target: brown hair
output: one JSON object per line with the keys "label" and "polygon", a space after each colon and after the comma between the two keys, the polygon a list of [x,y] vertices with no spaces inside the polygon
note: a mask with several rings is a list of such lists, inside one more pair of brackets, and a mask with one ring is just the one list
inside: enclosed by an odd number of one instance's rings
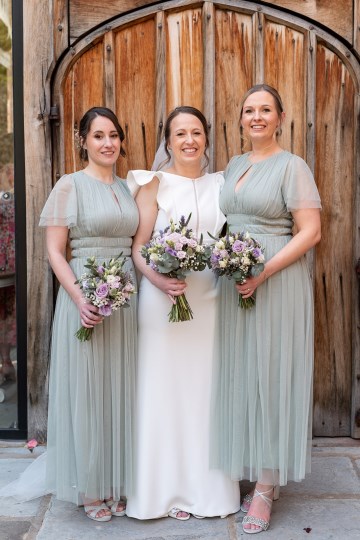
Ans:
{"label": "brown hair", "polygon": [[[243,107],[245,102],[249,96],[257,92],[261,91],[265,91],[269,93],[273,96],[275,104],[276,109],[279,117],[281,120],[281,116],[284,111],[282,100],[277,90],[271,86],[263,83],[255,85],[249,89],[243,97],[241,102],[240,119],[241,120],[243,113]],[[281,128],[280,126],[277,132],[277,136],[281,134]]]}
{"label": "brown hair", "polygon": [[179,106],[170,112],[166,120],[164,129],[165,149],[166,154],[167,158],[165,162],[160,165],[163,166],[170,161],[171,157],[168,148],[170,138],[171,130],[171,124],[175,117],[176,117],[180,114],[189,114],[194,116],[199,119],[203,127],[205,136],[205,156],[206,162],[204,168],[209,164],[209,158],[206,151],[209,145],[209,127],[207,121],[205,117],[201,111],[193,107],[189,106]]}
{"label": "brown hair", "polygon": [[[91,125],[94,119],[99,116],[108,118],[113,124],[120,137],[120,141],[123,142],[125,138],[124,133],[114,112],[108,108],[104,107],[93,107],[86,112],[80,120],[79,128],[80,148],[79,153],[81,161],[88,161],[88,154],[86,149],[82,145],[86,138],[91,128]],[[123,157],[127,156],[122,146],[121,145],[120,153]]]}

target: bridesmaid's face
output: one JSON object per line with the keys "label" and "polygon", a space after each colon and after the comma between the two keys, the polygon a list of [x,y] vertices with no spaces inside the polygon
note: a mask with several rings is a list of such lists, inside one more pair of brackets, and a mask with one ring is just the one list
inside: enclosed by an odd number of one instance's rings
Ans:
{"label": "bridesmaid's face", "polygon": [[112,121],[106,117],[98,116],[92,121],[89,131],[83,144],[88,153],[89,164],[93,163],[99,166],[103,166],[108,167],[113,165],[117,160],[119,156],[121,147],[121,143],[119,135]]}
{"label": "bridesmaid's face", "polygon": [[168,147],[172,152],[174,164],[186,164],[200,162],[204,154],[206,147],[206,138],[201,121],[195,115],[184,113],[180,113],[172,120],[170,128],[170,135]]}
{"label": "bridesmaid's face", "polygon": [[264,141],[274,138],[276,131],[280,126],[283,118],[282,116],[284,113],[280,116],[277,110],[274,98],[268,91],[258,91],[249,96],[244,103],[242,111],[241,122],[245,134],[249,136],[251,140]]}

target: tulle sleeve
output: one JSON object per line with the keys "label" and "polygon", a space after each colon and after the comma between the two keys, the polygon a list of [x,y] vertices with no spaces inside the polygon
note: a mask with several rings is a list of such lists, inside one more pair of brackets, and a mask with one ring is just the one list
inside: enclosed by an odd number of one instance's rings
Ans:
{"label": "tulle sleeve", "polygon": [[132,170],[128,172],[127,179],[127,184],[130,190],[131,194],[135,197],[140,187],[146,184],[151,182],[151,181],[155,176],[159,178],[162,174],[161,172],[157,172],[144,170]]}
{"label": "tulle sleeve", "polygon": [[302,209],[317,208],[321,208],[321,203],[320,198],[312,173],[310,169],[303,159],[295,155],[293,155],[289,162],[286,170],[284,182],[282,188],[282,192],[286,206],[289,212]]}
{"label": "tulle sleeve", "polygon": [[50,194],[41,213],[40,218],[39,226],[43,227],[50,226],[65,226],[69,228],[77,225],[77,199],[75,183],[71,175],[65,175],[59,179]]}

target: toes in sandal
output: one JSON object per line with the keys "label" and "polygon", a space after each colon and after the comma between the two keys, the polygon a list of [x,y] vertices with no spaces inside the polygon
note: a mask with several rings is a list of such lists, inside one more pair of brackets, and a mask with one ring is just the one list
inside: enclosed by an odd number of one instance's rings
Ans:
{"label": "toes in sandal", "polygon": [[[105,501],[106,506],[110,509],[112,515],[118,517],[120,517],[125,516],[126,512],[126,505],[125,501],[121,500],[119,500],[115,501],[114,499],[110,499]],[[121,510],[118,509],[121,508]]]}
{"label": "toes in sandal", "polygon": [[[190,518],[190,514],[187,512],[181,510],[181,509],[175,507],[173,508],[172,508],[168,514],[168,517],[183,521],[187,520]],[[181,512],[186,513],[186,516],[179,516],[179,515]]]}
{"label": "toes in sandal", "polygon": [[98,522],[106,522],[111,520],[111,514],[109,515],[105,515],[97,517],[97,514],[102,510],[106,510],[108,513],[109,509],[107,506],[103,501],[100,505],[84,505],[84,508],[86,516],[91,519]]}
{"label": "toes in sandal", "polygon": [[[248,516],[248,515],[243,518],[242,525],[243,523],[243,531],[248,534],[254,534],[259,533],[268,529],[270,522],[263,519],[253,516]],[[277,500],[279,498],[278,493],[279,486],[274,486],[274,487],[264,492],[260,492],[255,488],[253,499],[260,497],[269,507],[271,510],[273,500]],[[256,526],[256,529],[246,528],[244,526],[246,524],[252,524]],[[265,495],[269,493],[273,494],[271,498]]]}

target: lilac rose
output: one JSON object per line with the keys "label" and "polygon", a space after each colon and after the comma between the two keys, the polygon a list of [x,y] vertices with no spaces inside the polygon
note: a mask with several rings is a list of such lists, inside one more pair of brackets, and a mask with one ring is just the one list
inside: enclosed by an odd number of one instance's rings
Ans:
{"label": "lilac rose", "polygon": [[103,283],[96,288],[95,294],[98,298],[102,299],[107,297],[109,289],[107,284],[105,283]]}
{"label": "lilac rose", "polygon": [[99,313],[103,316],[110,316],[112,312],[112,309],[110,304],[108,304],[99,307]]}
{"label": "lilac rose", "polygon": [[232,247],[232,251],[236,253],[240,253],[244,248],[244,243],[239,240],[235,240],[235,241]]}

